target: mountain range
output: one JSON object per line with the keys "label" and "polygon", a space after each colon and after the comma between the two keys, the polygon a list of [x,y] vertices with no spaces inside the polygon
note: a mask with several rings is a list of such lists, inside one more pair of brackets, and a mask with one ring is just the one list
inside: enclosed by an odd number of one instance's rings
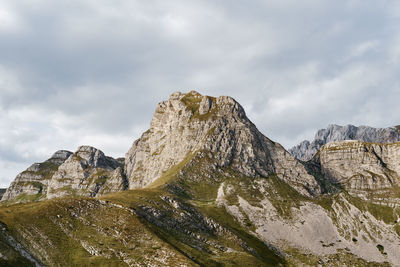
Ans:
{"label": "mountain range", "polygon": [[334,142],[348,140],[357,140],[372,143],[392,143],[400,141],[400,126],[384,128],[375,128],[368,126],[361,126],[357,127],[353,125],[340,126],[332,124],[325,129],[320,129],[316,134],[312,141],[305,140],[299,144],[289,149],[290,154],[303,161],[311,160],[314,155],[320,150],[322,146],[330,142]]}
{"label": "mountain range", "polygon": [[[188,93],[173,93],[169,99],[158,104],[149,128],[138,140],[134,141],[124,158],[113,159],[97,149],[89,146],[81,146],[74,152],[59,150],[44,162],[34,164],[18,175],[4,194],[0,206],[0,265],[47,266],[246,266],[400,266],[400,209],[400,146],[397,128],[379,129],[349,126],[331,126],[317,134],[319,141],[305,143],[288,151],[262,134],[248,118],[242,106],[231,97],[223,96],[215,98],[192,91]],[[368,140],[360,137],[371,136]]]}

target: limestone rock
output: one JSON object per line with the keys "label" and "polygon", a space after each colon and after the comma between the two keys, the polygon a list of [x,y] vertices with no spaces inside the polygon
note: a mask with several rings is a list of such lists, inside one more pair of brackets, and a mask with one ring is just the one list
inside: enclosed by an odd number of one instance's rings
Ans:
{"label": "limestone rock", "polygon": [[350,191],[359,190],[373,190],[389,188],[400,185],[400,143],[385,144],[371,143],[367,143],[359,141],[344,141],[340,142],[334,142],[324,145],[315,157],[313,161],[320,165],[321,171],[327,180],[331,182],[340,184]]}
{"label": "limestone rock", "polygon": [[52,177],[47,190],[47,198],[59,197],[69,195],[78,195],[92,197],[104,194],[110,192],[120,191],[126,189],[126,183],[125,176],[123,172],[123,167],[120,162],[110,157],[105,156],[103,152],[95,148],[88,146],[82,146],[62,164],[59,167]]}
{"label": "limestone rock", "polygon": [[326,129],[322,129],[317,132],[312,143],[306,140],[295,146],[289,150],[292,155],[301,160],[306,161],[310,160],[318,151],[322,146],[330,142],[349,140],[356,140],[375,143],[392,143],[400,141],[400,126],[385,128],[375,128],[367,126],[361,126],[357,127],[353,125],[340,126],[338,125],[329,125]]}
{"label": "limestone rock", "polygon": [[306,169],[280,145],[273,142],[259,132],[246,116],[245,111],[233,98],[226,96],[215,98],[207,96],[203,96],[193,91],[187,94],[177,92],[172,94],[169,99],[158,104],[149,129],[139,139],[135,141],[126,155],[125,166],[130,189],[149,186],[171,168],[181,163],[200,152],[205,153],[214,160],[214,168],[221,168],[228,167],[246,176],[252,177],[267,176],[274,174],[288,183],[301,193],[306,195],[319,194],[321,190],[315,178],[307,173]]}
{"label": "limestone rock", "polygon": [[35,163],[28,168],[17,176],[5,193],[1,199],[3,201],[13,200],[15,202],[22,202],[42,199],[46,197],[46,193],[49,182],[51,178],[54,173],[58,168],[58,167],[73,153],[65,150],[60,150],[53,154],[51,158],[41,163]]}

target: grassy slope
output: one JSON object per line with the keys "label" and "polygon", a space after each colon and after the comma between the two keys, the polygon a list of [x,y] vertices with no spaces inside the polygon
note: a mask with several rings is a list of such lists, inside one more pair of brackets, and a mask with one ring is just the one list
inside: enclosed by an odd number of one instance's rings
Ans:
{"label": "grassy slope", "polygon": [[25,258],[21,256],[19,252],[18,252],[11,246],[8,243],[4,236],[0,234],[0,251],[1,255],[0,260],[0,266],[6,266],[4,267],[11,266],[34,266],[34,264]]}
{"label": "grassy slope", "polygon": [[[144,205],[163,211],[166,207],[160,196],[172,196],[162,190],[157,189],[145,190],[126,191],[107,195],[102,198],[102,203],[95,199],[81,198],[65,198],[39,202],[0,207],[0,221],[8,226],[9,231],[24,245],[30,248],[34,255],[47,264],[52,265],[60,264],[108,266],[119,266],[123,259],[129,259],[140,264],[148,264],[156,258],[166,258],[165,262],[159,261],[159,266],[166,265],[175,266],[179,263],[185,263],[190,266],[199,264],[205,266],[233,265],[274,266],[283,262],[266,245],[250,235],[242,228],[223,210],[204,206],[201,211],[213,218],[223,227],[232,233],[227,234],[227,238],[202,230],[189,229],[208,240],[200,250],[197,244],[190,235],[161,226],[157,226],[131,212],[130,209],[139,209]],[[243,243],[237,239],[242,239],[256,252],[252,254],[247,250],[243,248]],[[90,254],[82,247],[82,243],[96,251],[98,256]],[[216,249],[212,244],[222,247],[232,248],[232,252],[226,252]],[[21,258],[16,254],[16,259],[23,263]],[[195,208],[187,203],[181,202],[193,209]],[[175,218],[164,218],[171,221]]]}
{"label": "grassy slope", "polygon": [[[57,264],[66,265],[122,266],[124,259],[131,259],[138,264],[149,264],[151,258],[158,259],[166,258],[165,263],[173,265],[179,261],[193,266],[193,263],[167,243],[158,238],[138,217],[131,212],[108,204],[101,204],[98,200],[79,198],[66,198],[27,204],[21,204],[0,208],[0,220],[7,225],[11,233],[23,244],[28,247],[45,263],[52,266]],[[82,244],[97,252],[98,256],[92,255],[83,248]],[[37,244],[41,249],[36,249]]]}
{"label": "grassy slope", "polygon": [[[209,243],[216,243],[223,247],[228,247],[234,250],[234,252],[227,252],[219,251],[211,246],[206,245],[200,250],[195,248],[199,245],[188,235],[179,231],[172,230],[162,226],[160,227],[150,224],[150,228],[161,238],[186,255],[190,255],[193,261],[201,265],[208,266],[230,265],[241,266],[248,263],[252,266],[276,266],[284,262],[262,242],[247,233],[235,220],[235,219],[224,210],[200,201],[195,205],[191,205],[181,199],[177,199],[190,208],[183,211],[186,212],[191,209],[199,211],[208,218],[212,219],[224,228],[226,232],[224,236],[219,236],[214,233],[195,229],[189,229],[190,231],[207,239]],[[159,189],[153,189],[149,190],[143,190],[127,191],[104,196],[103,199],[129,207],[133,207],[137,208],[143,205],[150,205],[160,210],[165,210],[165,204],[160,200],[160,196],[166,196],[175,197]],[[253,254],[243,248],[243,242],[238,240],[243,240],[247,246],[251,247],[256,252]],[[170,221],[175,219],[172,215],[162,219]],[[172,214],[174,210],[167,210],[167,214]],[[192,216],[195,217],[196,213],[192,211]]]}

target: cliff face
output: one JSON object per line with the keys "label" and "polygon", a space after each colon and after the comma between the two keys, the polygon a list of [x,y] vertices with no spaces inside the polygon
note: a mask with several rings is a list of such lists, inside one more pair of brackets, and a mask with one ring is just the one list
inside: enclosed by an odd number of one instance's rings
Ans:
{"label": "cliff face", "polygon": [[392,143],[400,141],[400,132],[399,127],[379,128],[375,128],[367,126],[361,126],[357,127],[352,125],[341,126],[337,125],[330,125],[325,129],[321,129],[316,134],[312,142],[306,140],[288,150],[295,157],[303,161],[308,161],[317,153],[322,146],[330,142],[333,142],[347,140],[357,140],[365,142],[378,143]]}
{"label": "cliff face", "polygon": [[201,95],[195,91],[187,94],[175,93],[167,100],[158,104],[149,130],[144,133],[140,139],[136,140],[126,155],[125,166],[130,189],[149,186],[174,166],[193,157],[199,153],[207,155],[212,163],[210,168],[229,168],[247,177],[266,177],[275,174],[281,179],[287,182],[304,195],[314,195],[319,194],[321,190],[314,177],[307,173],[306,169],[280,145],[273,142],[260,133],[257,129],[248,119],[242,107],[234,99],[225,96],[216,98]]}
{"label": "cliff face", "polygon": [[343,141],[341,142],[334,142],[324,145],[312,161],[319,165],[320,169],[326,180],[340,185],[350,192],[353,192],[361,194],[367,192],[373,192],[377,190],[389,189],[400,186],[400,143],[385,144],[371,143],[367,143],[359,141]]}
{"label": "cliff face", "polygon": [[41,163],[35,163],[26,170],[18,175],[2,197],[2,201],[21,202],[33,201],[69,195],[95,196],[110,192],[120,191],[126,189],[127,185],[123,171],[123,163],[112,158],[106,156],[100,150],[87,146],[82,146],[74,153],[62,150],[57,152],[49,159]]}
{"label": "cliff face", "polygon": [[48,186],[48,185],[53,175],[61,164],[65,162],[72,153],[72,152],[61,150],[53,154],[51,158],[41,163],[35,163],[27,169],[18,175],[4,194],[1,200],[3,201],[14,200],[15,202],[19,202],[39,200],[45,198]]}
{"label": "cliff face", "polygon": [[115,192],[125,190],[127,185],[123,171],[123,165],[116,160],[110,157],[106,157],[103,152],[95,148],[88,146],[82,146],[62,164],[59,167],[50,180],[47,191],[47,198],[59,197],[69,195],[78,195],[92,197],[111,192]]}

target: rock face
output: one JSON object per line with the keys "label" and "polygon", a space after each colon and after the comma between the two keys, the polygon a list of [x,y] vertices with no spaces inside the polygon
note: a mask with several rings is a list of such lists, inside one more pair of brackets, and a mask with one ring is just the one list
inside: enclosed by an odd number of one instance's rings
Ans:
{"label": "rock face", "polygon": [[310,160],[318,151],[322,146],[330,142],[333,142],[347,140],[356,140],[374,143],[392,143],[400,141],[400,126],[385,128],[375,128],[367,126],[361,126],[357,127],[352,125],[341,126],[337,125],[329,125],[326,129],[322,129],[317,132],[312,143],[306,140],[290,149],[289,152],[298,159],[305,161]]}
{"label": "rock face", "polygon": [[124,190],[128,187],[123,169],[124,161],[118,160],[105,156],[103,152],[95,148],[88,146],[82,146],[74,153],[63,150],[58,151],[49,159],[42,163],[35,163],[26,170],[19,174],[7,190],[1,200],[4,201],[11,201],[15,203],[40,200],[69,195],[94,196],[101,195],[106,193]]}
{"label": "rock face", "polygon": [[342,185],[349,191],[368,190],[378,190],[400,185],[400,143],[385,144],[369,143],[358,141],[343,141],[341,142],[334,142],[324,145],[315,157],[313,161],[320,165],[321,172],[328,181]]}
{"label": "rock face", "polygon": [[52,176],[61,164],[67,160],[72,153],[72,152],[61,150],[53,154],[51,158],[41,163],[35,163],[26,170],[19,174],[17,176],[5,193],[1,199],[2,201],[13,200],[16,202],[20,202],[37,200],[42,199],[46,197],[47,188]]}
{"label": "rock face", "polygon": [[58,168],[50,180],[47,191],[47,198],[51,198],[69,195],[78,195],[91,197],[117,191],[125,190],[127,186],[124,173],[123,172],[123,167],[120,162],[110,157],[106,157],[103,152],[95,148],[88,146],[82,146],[62,164]]}
{"label": "rock face", "polygon": [[158,104],[149,130],[144,133],[133,145],[126,155],[125,166],[130,189],[149,186],[173,167],[185,162],[198,153],[206,153],[212,160],[213,164],[212,168],[224,168],[228,167],[245,176],[252,177],[268,176],[274,174],[291,185],[302,194],[308,195],[319,194],[321,190],[315,178],[307,173],[306,169],[280,145],[273,142],[259,132],[255,126],[249,121],[242,107],[233,98],[225,96],[215,98],[201,95],[193,91],[187,94],[177,92],[171,95],[169,99]]}

